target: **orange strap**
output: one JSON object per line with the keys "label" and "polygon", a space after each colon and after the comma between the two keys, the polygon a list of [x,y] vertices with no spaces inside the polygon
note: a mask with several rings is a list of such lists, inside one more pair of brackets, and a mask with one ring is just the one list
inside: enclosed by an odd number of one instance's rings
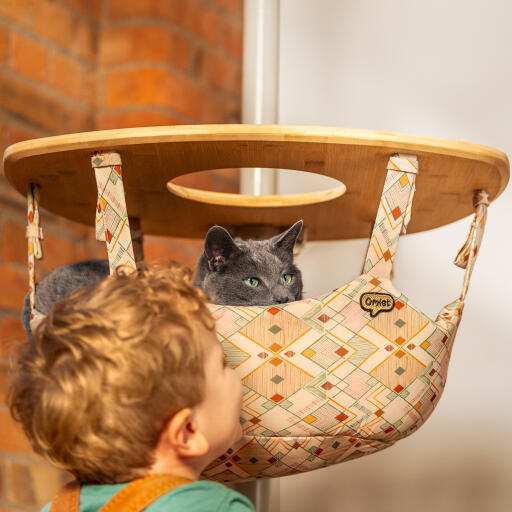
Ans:
{"label": "orange strap", "polygon": [[[143,510],[163,495],[181,486],[192,482],[190,479],[168,475],[150,475],[150,476],[132,481],[120,491],[97,512],[139,512]],[[76,481],[68,484],[57,494],[52,503],[50,512],[79,512],[80,484]]]}
{"label": "orange strap", "polygon": [[80,484],[78,481],[72,481],[65,485],[59,493],[54,498],[49,512],[79,512]]}

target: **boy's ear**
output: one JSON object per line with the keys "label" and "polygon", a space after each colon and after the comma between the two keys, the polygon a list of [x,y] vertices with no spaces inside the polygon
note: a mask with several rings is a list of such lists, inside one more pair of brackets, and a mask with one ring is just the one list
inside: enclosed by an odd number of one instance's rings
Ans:
{"label": "boy's ear", "polygon": [[189,408],[185,408],[180,410],[170,419],[165,428],[165,435],[170,446],[179,457],[193,457],[205,455],[209,449],[209,444],[206,438],[197,428],[197,423],[194,417],[193,411]]}

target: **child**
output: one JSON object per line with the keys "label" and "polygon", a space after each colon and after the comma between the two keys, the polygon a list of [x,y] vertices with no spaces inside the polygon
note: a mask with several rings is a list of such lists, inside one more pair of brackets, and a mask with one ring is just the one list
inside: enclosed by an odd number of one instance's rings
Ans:
{"label": "child", "polygon": [[[189,272],[177,266],[161,270],[145,267],[136,270],[121,265],[115,273],[96,284],[78,291],[54,307],[36,330],[32,341],[19,361],[17,375],[11,386],[9,397],[10,412],[22,425],[35,450],[57,466],[71,472],[82,486],[74,491],[82,512],[97,511],[123,488],[154,479],[153,475],[172,475],[181,486],[163,495],[146,508],[150,512],[184,510],[188,512],[213,511],[249,512],[255,510],[248,499],[218,483],[198,480],[201,471],[241,437],[239,418],[242,392],[241,381],[226,364],[221,346],[215,335],[214,321],[208,309],[205,294],[191,286]],[[52,510],[69,509],[56,506],[62,501],[62,492]],[[50,503],[41,510],[50,510]]]}

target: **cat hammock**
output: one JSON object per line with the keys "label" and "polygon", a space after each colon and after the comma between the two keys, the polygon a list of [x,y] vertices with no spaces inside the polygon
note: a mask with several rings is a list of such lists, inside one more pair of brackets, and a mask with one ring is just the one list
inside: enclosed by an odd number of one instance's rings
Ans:
{"label": "cat hammock", "polygon": [[[322,296],[263,308],[210,305],[228,361],[242,379],[244,394],[241,420],[244,431],[242,439],[204,470],[205,478],[232,482],[281,476],[312,470],[377,452],[416,431],[432,413],[444,389],[451,349],[461,317],[468,285],[483,234],[488,204],[503,192],[509,177],[508,157],[491,148],[452,141],[379,132],[325,128],[248,125],[211,125],[124,129],[45,138],[23,142],[9,147],[4,156],[4,171],[10,183],[28,199],[29,274],[33,308],[34,262],[42,256],[38,204],[56,214],[89,225],[96,210],[97,239],[105,240],[111,269],[121,263],[135,264],[130,222],[146,233],[186,237],[202,237],[213,223],[235,227],[250,224],[287,226],[302,217],[311,241],[371,237],[362,275]],[[418,309],[389,280],[400,233],[432,229],[469,215],[475,213],[466,242],[454,262],[466,270],[460,297],[442,309],[434,322]],[[289,196],[256,198],[194,190],[171,183],[175,177],[199,170],[248,166],[303,170],[329,176],[343,182],[329,191]]]}

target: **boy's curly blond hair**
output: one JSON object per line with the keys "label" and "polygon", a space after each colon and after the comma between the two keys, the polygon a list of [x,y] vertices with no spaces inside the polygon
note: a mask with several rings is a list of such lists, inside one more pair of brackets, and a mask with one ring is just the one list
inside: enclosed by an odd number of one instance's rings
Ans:
{"label": "boy's curly blond hair", "polygon": [[69,471],[82,483],[118,483],[142,476],[153,463],[152,455],[164,425],[174,413],[183,408],[195,406],[202,401],[204,389],[203,350],[201,338],[214,328],[214,321],[207,306],[206,295],[191,285],[190,270],[174,265],[166,269],[151,268],[143,265],[136,270],[127,266],[118,267],[113,274],[96,284],[80,290],[55,306],[35,331],[32,343],[26,347],[18,363],[18,372],[10,387],[8,400],[12,416],[21,422],[34,450],[58,466]]}

